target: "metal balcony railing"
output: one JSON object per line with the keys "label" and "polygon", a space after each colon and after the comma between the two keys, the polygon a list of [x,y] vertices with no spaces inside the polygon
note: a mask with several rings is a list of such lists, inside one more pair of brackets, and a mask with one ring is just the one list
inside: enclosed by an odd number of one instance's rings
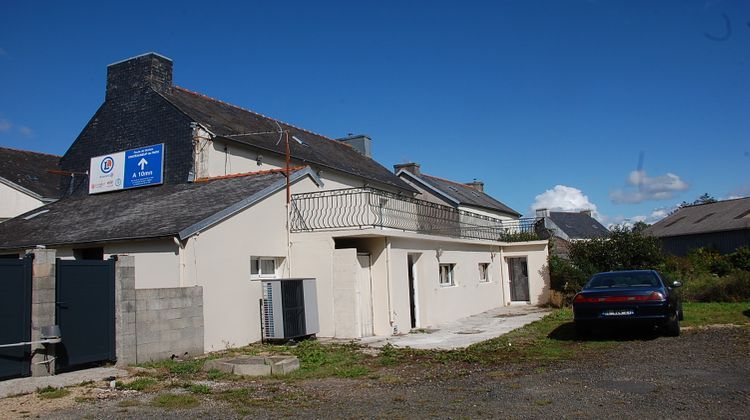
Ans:
{"label": "metal balcony railing", "polygon": [[540,239],[535,230],[537,219],[531,218],[504,220],[454,208],[449,206],[404,196],[372,188],[365,187],[298,194],[292,194],[291,213],[291,232],[307,232],[333,230],[375,228],[392,229],[434,235],[497,241],[514,242]]}

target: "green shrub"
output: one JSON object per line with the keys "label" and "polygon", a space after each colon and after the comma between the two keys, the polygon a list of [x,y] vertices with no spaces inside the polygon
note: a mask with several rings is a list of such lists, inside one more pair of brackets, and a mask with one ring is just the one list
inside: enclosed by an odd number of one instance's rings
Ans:
{"label": "green shrub", "polygon": [[552,254],[549,259],[550,275],[551,289],[566,293],[575,293],[581,288],[588,278],[581,270],[574,266],[568,261]]}
{"label": "green shrub", "polygon": [[739,248],[734,252],[728,256],[730,262],[733,268],[737,270],[750,271],[750,247],[746,246]]}
{"label": "green shrub", "polygon": [[710,273],[698,273],[681,279],[684,285],[680,292],[684,300],[702,302],[741,302],[750,300],[750,272],[737,270],[723,277],[720,277]]}
{"label": "green shrub", "polygon": [[696,272],[712,273],[722,277],[732,271],[732,265],[728,257],[714,250],[706,248],[699,248],[688,253],[687,257]]}

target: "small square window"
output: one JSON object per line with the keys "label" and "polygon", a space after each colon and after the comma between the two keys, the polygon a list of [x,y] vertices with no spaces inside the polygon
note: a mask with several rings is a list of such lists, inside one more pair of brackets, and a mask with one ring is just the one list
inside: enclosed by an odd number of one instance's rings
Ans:
{"label": "small square window", "polygon": [[256,278],[276,278],[276,259],[271,257],[251,257],[251,277]]}
{"label": "small square window", "polygon": [[455,285],[454,280],[453,273],[455,264],[439,264],[439,284],[442,286],[451,286]]}
{"label": "small square window", "polygon": [[488,282],[490,281],[489,270],[489,263],[479,263],[478,267],[479,269],[479,281],[482,282]]}

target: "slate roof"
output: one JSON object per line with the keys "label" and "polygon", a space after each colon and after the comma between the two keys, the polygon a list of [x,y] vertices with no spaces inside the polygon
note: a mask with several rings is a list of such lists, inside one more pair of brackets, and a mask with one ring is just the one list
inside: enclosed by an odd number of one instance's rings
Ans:
{"label": "slate roof", "polygon": [[[175,86],[160,93],[163,97],[188,116],[220,137],[284,155],[285,151],[285,141],[279,141],[278,126],[289,131],[290,139],[289,143],[291,156],[302,161],[326,167],[402,189],[411,192],[417,192],[410,186],[374,160],[359,153],[349,145],[236,106]],[[303,145],[291,139],[293,135],[305,143]],[[264,134],[247,134],[249,133],[266,133]]]}
{"label": "slate roof", "polygon": [[[467,185],[441,178],[425,174],[421,174],[416,176],[431,186],[442,192],[442,193],[451,197],[461,205],[472,206],[504,213],[517,217],[521,217],[521,214],[487,194]],[[410,175],[414,174],[406,172]]]}
{"label": "slate roof", "polygon": [[[264,194],[267,189],[283,189],[286,183],[283,173],[270,173],[213,180],[204,182],[173,184],[79,197],[67,197],[29,212],[0,224],[0,249],[12,249],[44,245],[48,246],[70,244],[106,242],[174,236],[229,209],[235,208],[239,202]],[[301,170],[292,175],[292,179],[306,171]],[[27,221],[23,218],[39,213]]]}
{"label": "slate roof", "polygon": [[549,218],[553,221],[556,226],[560,229],[571,239],[592,239],[608,237],[610,233],[609,230],[598,221],[592,217],[585,213],[577,212],[550,212]]}
{"label": "slate roof", "polygon": [[646,229],[647,233],[659,237],[677,236],[713,232],[750,229],[750,197],[720,201],[713,203],[694,205],[680,208],[675,212]]}
{"label": "slate roof", "polygon": [[0,147],[0,177],[35,194],[40,198],[53,199],[59,198],[60,175],[49,174],[48,170],[57,170],[60,156],[48,154]]}

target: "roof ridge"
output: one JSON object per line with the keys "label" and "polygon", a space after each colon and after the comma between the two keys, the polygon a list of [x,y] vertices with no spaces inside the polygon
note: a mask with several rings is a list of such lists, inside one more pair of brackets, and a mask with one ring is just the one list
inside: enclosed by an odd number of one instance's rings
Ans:
{"label": "roof ridge", "polygon": [[[272,169],[250,172],[231,174],[219,176],[198,178],[193,181],[195,183],[199,183],[225,179],[230,179],[249,176],[260,175],[272,174],[277,173],[282,173],[286,172],[286,168],[280,168],[276,169]],[[289,167],[289,171],[292,172],[302,169],[309,165],[302,165],[300,166]]]}
{"label": "roof ridge", "polygon": [[464,187],[464,188],[468,188],[479,193],[481,193],[489,196],[489,195],[472,187],[469,185],[455,181],[427,174],[422,173],[422,175],[432,178],[447,182]]}
{"label": "roof ridge", "polygon": [[322,137],[328,140],[334,141],[336,140],[326,136],[294,125],[266,115],[248,109],[243,107],[220,100],[198,92],[196,92],[180,86],[175,85],[172,87],[186,93],[196,95],[215,102],[241,110],[273,121],[316,136]]}
{"label": "roof ridge", "polygon": [[8,147],[0,146],[0,149],[12,150],[13,151],[28,153],[43,155],[60,158],[63,156],[61,155],[57,155],[49,153],[44,152],[40,152],[28,150],[19,149]]}

